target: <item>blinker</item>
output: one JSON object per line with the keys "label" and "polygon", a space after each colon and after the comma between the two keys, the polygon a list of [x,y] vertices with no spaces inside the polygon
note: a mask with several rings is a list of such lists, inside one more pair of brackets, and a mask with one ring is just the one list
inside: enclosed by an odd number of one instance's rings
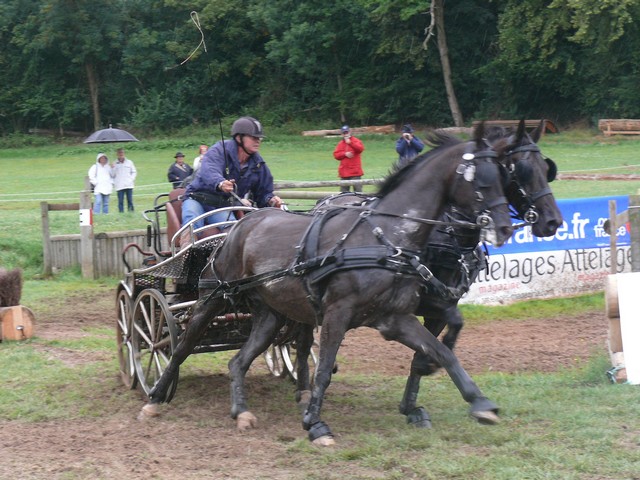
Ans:
{"label": "blinker", "polygon": [[[475,177],[475,173],[476,169],[475,165],[468,165],[465,170],[463,176],[463,177],[466,181],[471,182],[473,181]],[[468,154],[471,155],[473,154]]]}

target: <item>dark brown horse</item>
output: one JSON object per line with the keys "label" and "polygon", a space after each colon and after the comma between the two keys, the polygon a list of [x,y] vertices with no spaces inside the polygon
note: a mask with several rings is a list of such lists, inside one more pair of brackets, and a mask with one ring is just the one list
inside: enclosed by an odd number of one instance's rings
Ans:
{"label": "dark brown horse", "polygon": [[305,325],[322,325],[319,356],[313,391],[302,420],[310,439],[321,444],[333,444],[333,434],[320,417],[325,391],[329,384],[338,349],[347,330],[361,326],[376,328],[388,340],[395,340],[418,352],[429,353],[445,368],[467,402],[472,416],[486,422],[497,422],[497,406],[487,399],[460,365],[453,353],[428,332],[413,314],[418,307],[422,285],[431,280],[430,272],[420,261],[421,252],[446,205],[453,203],[469,222],[468,227],[492,230],[495,245],[501,245],[511,236],[512,228],[495,153],[480,136],[473,142],[444,144],[388,177],[382,186],[376,204],[366,208],[344,208],[332,213],[313,215],[292,214],[275,209],[263,209],[249,214],[234,226],[202,275],[200,298],[167,368],[150,394],[150,402],[142,411],[155,410],[155,405],[165,400],[181,364],[189,355],[207,327],[209,319],[245,301],[254,317],[250,337],[229,363],[231,382],[231,414],[240,429],[253,427],[256,420],[247,406],[244,378],[252,361],[267,348],[285,324],[300,322]]}
{"label": "dark brown horse", "polygon": [[[467,292],[486,262],[478,230],[465,228],[464,219],[455,206],[450,206],[442,217],[449,225],[434,229],[430,237],[422,259],[437,279],[449,288],[445,291],[428,283],[422,291],[420,303],[415,314],[423,317],[425,326],[437,337],[447,328],[441,341],[452,350],[465,321],[457,305],[462,295]],[[562,223],[562,217],[548,184],[555,178],[557,168],[551,159],[543,157],[536,143],[544,127],[542,123],[529,135],[522,120],[516,131],[493,127],[484,132],[488,142],[497,153],[497,160],[506,170],[507,178],[506,195],[512,209],[514,218],[525,222],[536,236],[552,236]],[[430,418],[425,408],[416,406],[420,377],[434,373],[440,366],[428,353],[416,352],[399,411],[406,415],[408,423],[422,427],[430,427]],[[360,195],[348,194],[331,197],[320,203],[316,209],[325,210],[347,204],[360,204],[376,200]],[[296,344],[305,345],[313,331],[307,330],[299,333]],[[297,377],[304,379],[309,377],[304,372],[306,365],[298,363]],[[437,135],[430,138],[431,143],[438,145],[443,139]],[[298,381],[298,391],[304,391],[310,387]],[[306,353],[297,348],[298,359]],[[456,220],[463,220],[460,224],[456,226]]]}

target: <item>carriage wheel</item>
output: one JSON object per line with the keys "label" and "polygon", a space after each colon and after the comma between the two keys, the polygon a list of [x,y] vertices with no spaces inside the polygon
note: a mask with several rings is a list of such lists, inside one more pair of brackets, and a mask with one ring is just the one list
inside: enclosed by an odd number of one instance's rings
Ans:
{"label": "carriage wheel", "polygon": [[116,334],[120,372],[120,376],[123,383],[127,388],[132,389],[136,388],[137,384],[137,379],[133,359],[131,337],[131,318],[132,304],[131,299],[128,293],[124,288],[117,293],[116,306],[117,321],[116,326]]}
{"label": "carriage wheel", "polygon": [[268,348],[263,354],[267,367],[272,374],[277,377],[286,377],[288,374],[285,364],[283,360],[282,347],[278,345],[272,344]]}
{"label": "carriage wheel", "polygon": [[[177,328],[168,304],[162,293],[155,289],[145,289],[138,296],[133,309],[132,324],[132,333],[133,361],[140,385],[145,394],[149,395],[149,393],[164,371],[171,358],[177,342]],[[177,378],[175,378],[169,387],[165,401],[169,402],[174,395],[177,385]]]}
{"label": "carriage wheel", "polygon": [[[297,381],[297,372],[296,368],[297,362],[297,354],[295,341],[281,346],[281,352],[282,358],[286,367],[286,373],[294,382]],[[318,361],[319,344],[314,340],[310,353],[310,368],[314,369]],[[313,372],[311,371],[309,376],[313,377]]]}

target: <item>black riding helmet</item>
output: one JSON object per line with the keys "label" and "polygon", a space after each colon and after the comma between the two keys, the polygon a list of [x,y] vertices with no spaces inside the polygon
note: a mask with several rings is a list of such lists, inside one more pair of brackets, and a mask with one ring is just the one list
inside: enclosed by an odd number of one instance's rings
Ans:
{"label": "black riding helmet", "polygon": [[231,136],[234,137],[238,134],[244,135],[248,135],[259,138],[264,138],[263,128],[259,121],[252,117],[245,116],[238,119],[233,123],[231,131]]}

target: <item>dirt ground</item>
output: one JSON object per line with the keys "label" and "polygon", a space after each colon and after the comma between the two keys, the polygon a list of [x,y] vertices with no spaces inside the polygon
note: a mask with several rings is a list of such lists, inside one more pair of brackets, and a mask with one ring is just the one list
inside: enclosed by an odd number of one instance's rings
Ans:
{"label": "dirt ground", "polygon": [[[128,402],[133,408],[90,419],[28,423],[17,421],[0,421],[0,479],[115,479],[128,478],[181,479],[258,478],[281,479],[306,478],[286,452],[292,441],[306,437],[300,426],[300,418],[294,408],[288,416],[268,412],[268,395],[264,395],[266,410],[261,412],[259,428],[248,433],[237,433],[228,414],[228,394],[218,399],[211,399],[207,392],[219,390],[228,392],[228,381],[222,373],[203,378],[203,387],[194,389],[192,395],[203,395],[203,401],[188,411],[180,410],[173,402],[159,419],[143,422],[135,419],[143,398],[122,387],[114,375],[112,390],[114,397],[136,398],[140,404]],[[606,349],[607,326],[603,313],[594,312],[578,317],[570,317],[496,322],[489,325],[465,327],[455,350],[461,363],[469,373],[496,371],[513,373],[531,371],[547,372],[578,364],[596,351]],[[403,376],[407,373],[412,353],[404,346],[383,340],[377,332],[370,329],[359,329],[348,333],[340,352],[343,359],[340,367],[350,371],[372,372]],[[38,318],[36,336],[46,339],[74,338],[85,335],[84,327],[114,325],[113,298],[93,299],[91,314],[77,314],[79,299],[71,297],[47,318]],[[70,363],[96,360],[92,352],[80,353],[60,347],[46,346],[50,357]],[[264,372],[252,380],[255,389],[267,389],[274,380]],[[350,478],[381,478],[379,472],[365,470]],[[338,371],[330,390],[341,392]]]}

